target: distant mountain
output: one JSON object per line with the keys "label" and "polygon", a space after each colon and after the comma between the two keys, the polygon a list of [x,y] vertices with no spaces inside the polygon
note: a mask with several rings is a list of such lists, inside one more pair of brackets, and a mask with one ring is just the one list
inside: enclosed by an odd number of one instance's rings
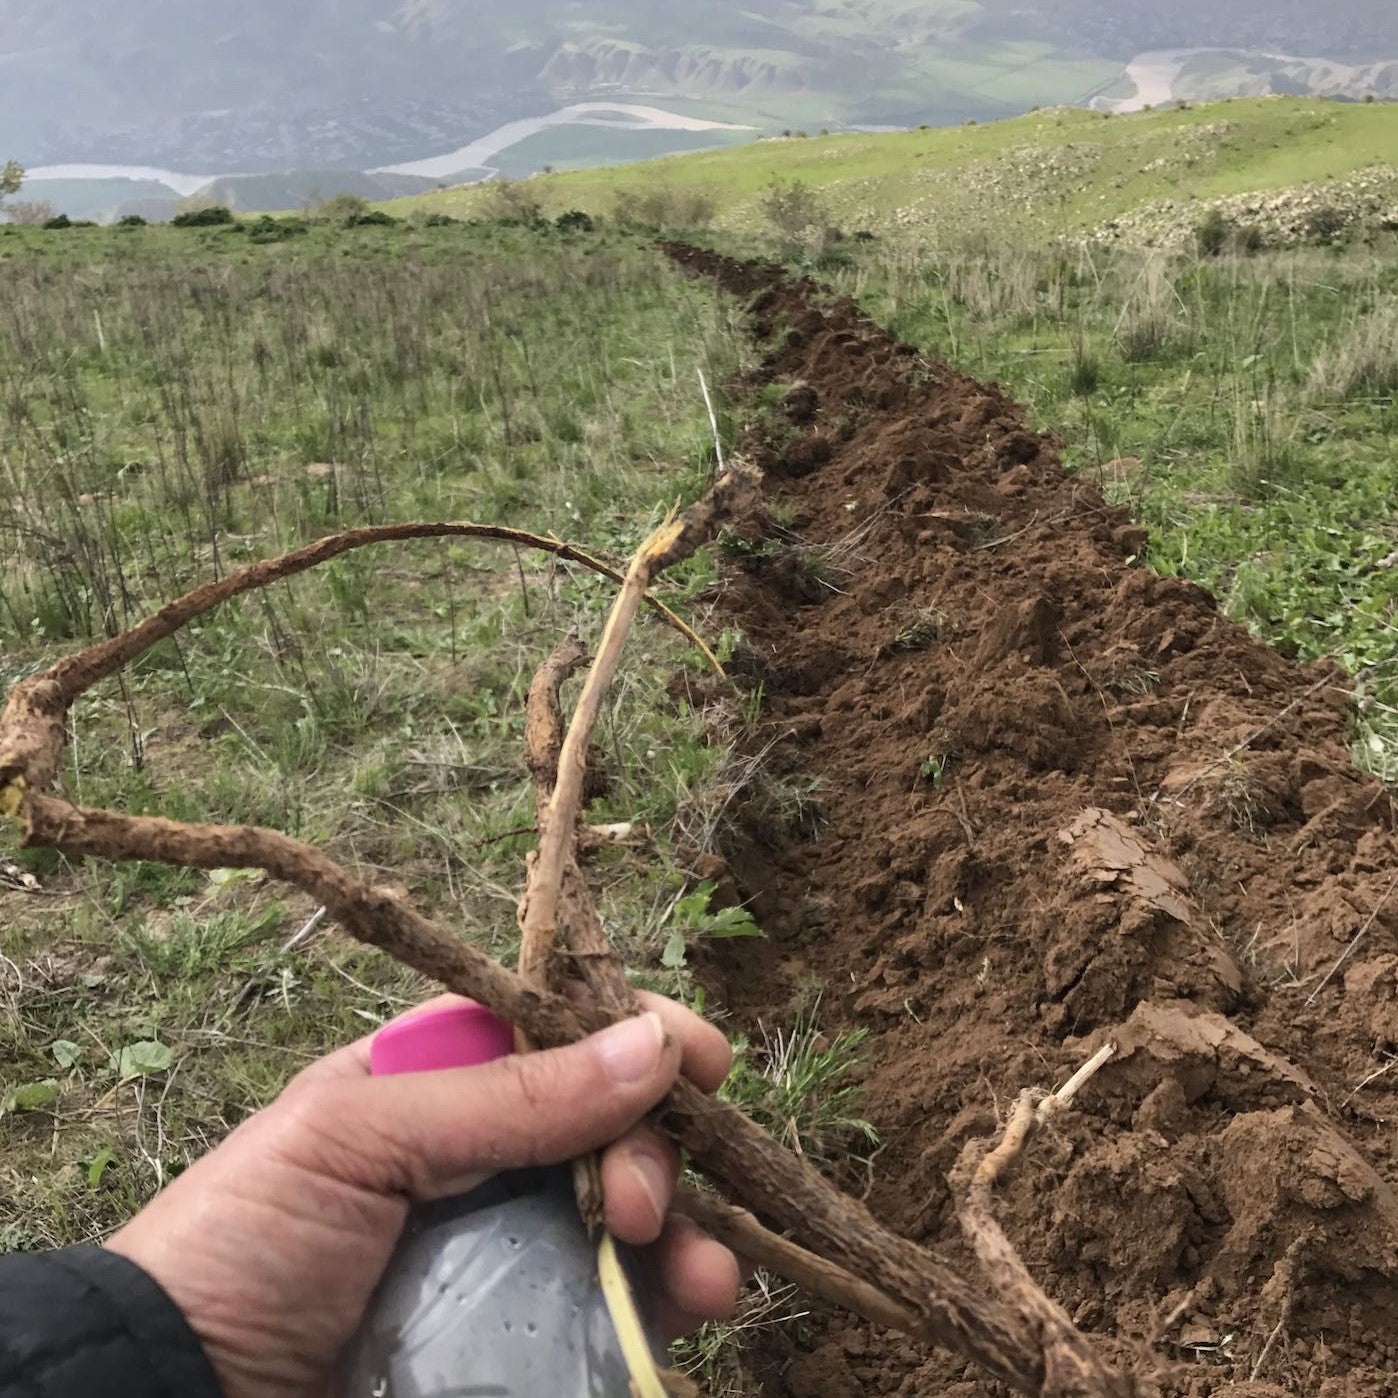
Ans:
{"label": "distant mountain", "polygon": [[[240,0],[0,0],[0,152],[36,165],[82,161],[154,165],[214,172],[387,165],[458,147],[506,122],[589,97],[631,97],[685,112],[771,128],[952,122],[1014,114],[1035,105],[1087,102],[1119,87],[1123,66],[1142,52],[1206,47],[1349,63],[1398,58],[1398,4],[1389,0],[1006,0],[534,0]],[[1307,81],[1288,69],[1283,83]]]}

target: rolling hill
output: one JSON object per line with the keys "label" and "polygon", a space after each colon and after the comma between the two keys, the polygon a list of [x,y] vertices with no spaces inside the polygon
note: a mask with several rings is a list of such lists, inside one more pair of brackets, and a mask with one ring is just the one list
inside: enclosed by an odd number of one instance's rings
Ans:
{"label": "rolling hill", "polygon": [[[715,202],[721,227],[756,230],[763,223],[762,200],[774,181],[798,180],[818,191],[827,221],[848,229],[913,229],[950,239],[1009,232],[1042,240],[1080,234],[1168,242],[1196,224],[1203,209],[1215,201],[1244,221],[1305,217],[1311,208],[1330,207],[1398,218],[1398,105],[1273,97],[1231,100],[1122,115],[1061,108],[1033,112],[1017,119],[945,129],[774,140],[622,168],[580,171],[533,179],[529,186],[550,213],[575,207],[603,215],[629,205],[642,190],[703,188]],[[403,212],[421,209],[469,215],[491,197],[488,189],[459,189],[396,201],[387,207]]]}

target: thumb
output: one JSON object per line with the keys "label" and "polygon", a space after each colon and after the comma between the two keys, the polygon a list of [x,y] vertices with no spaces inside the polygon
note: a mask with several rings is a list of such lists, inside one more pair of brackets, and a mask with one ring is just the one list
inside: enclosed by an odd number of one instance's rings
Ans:
{"label": "thumb", "polygon": [[329,1080],[316,1091],[294,1094],[270,1109],[279,1152],[293,1164],[362,1189],[424,1201],[463,1193],[501,1170],[566,1161],[615,1141],[660,1101],[678,1076],[682,1052],[656,1013],[626,1020],[568,1047],[506,1058],[477,1067],[387,1077]]}

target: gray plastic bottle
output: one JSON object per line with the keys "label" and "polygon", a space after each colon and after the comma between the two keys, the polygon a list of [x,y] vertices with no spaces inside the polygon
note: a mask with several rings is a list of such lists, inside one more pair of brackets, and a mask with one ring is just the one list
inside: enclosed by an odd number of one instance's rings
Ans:
{"label": "gray plastic bottle", "polygon": [[[359,1330],[342,1357],[339,1398],[630,1398],[631,1380],[597,1276],[596,1249],[577,1210],[570,1168],[562,1166],[502,1174],[465,1196],[413,1208],[405,1231]],[[386,1074],[470,1066],[508,1055],[513,1045],[513,1029],[477,1005],[463,1004],[400,1021],[379,1033],[372,1047],[373,1072]],[[652,1351],[663,1361],[664,1350],[651,1334]],[[629,1275],[637,1281],[636,1266],[627,1259]]]}

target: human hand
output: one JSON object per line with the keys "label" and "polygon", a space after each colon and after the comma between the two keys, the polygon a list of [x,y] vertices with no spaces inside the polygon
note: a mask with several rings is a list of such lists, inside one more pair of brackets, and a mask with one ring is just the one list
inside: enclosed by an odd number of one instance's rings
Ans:
{"label": "human hand", "polygon": [[326,1398],[336,1358],[358,1325],[398,1240],[410,1204],[464,1194],[500,1170],[563,1162],[605,1145],[602,1170],[609,1230],[624,1243],[655,1246],[664,1295],[661,1323],[673,1337],[732,1310],[741,1279],[734,1255],[682,1218],[666,1219],[680,1164],[673,1145],[639,1123],[682,1072],[704,1090],[714,1091],[728,1071],[732,1055],[723,1034],[686,1009],[659,996],[641,995],[643,1014],[572,1046],[464,1069],[382,1078],[370,1076],[368,1038],[340,1050],[304,1070],[275,1102],[240,1126],[219,1147],[180,1176],[106,1245],[142,1267],[164,1287],[199,1336],[227,1398]]}

